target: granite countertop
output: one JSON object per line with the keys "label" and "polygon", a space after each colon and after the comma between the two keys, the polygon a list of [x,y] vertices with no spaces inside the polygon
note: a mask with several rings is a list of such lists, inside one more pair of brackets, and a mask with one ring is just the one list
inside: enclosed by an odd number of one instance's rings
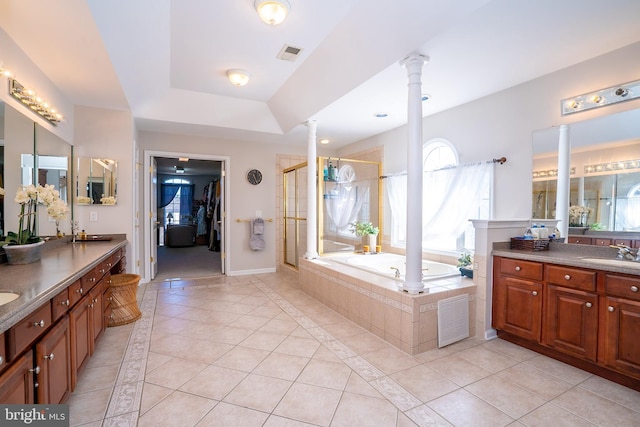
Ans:
{"label": "granite countertop", "polygon": [[547,251],[531,251],[510,249],[510,242],[494,243],[492,255],[533,261],[608,271],[640,276],[640,262],[625,260],[621,260],[613,265],[597,263],[585,260],[584,258],[598,258],[610,260],[616,260],[617,253],[617,249],[604,246],[569,244],[551,242]]}
{"label": "granite countertop", "polygon": [[35,263],[24,265],[16,265],[0,264],[0,291],[20,293],[20,297],[15,300],[0,306],[0,333],[5,331],[33,312],[65,288],[73,283],[97,265],[99,261],[112,254],[126,245],[127,241],[122,235],[118,235],[109,241],[96,241],[76,243],[70,243],[65,239],[51,241],[46,243],[42,250],[42,259]]}

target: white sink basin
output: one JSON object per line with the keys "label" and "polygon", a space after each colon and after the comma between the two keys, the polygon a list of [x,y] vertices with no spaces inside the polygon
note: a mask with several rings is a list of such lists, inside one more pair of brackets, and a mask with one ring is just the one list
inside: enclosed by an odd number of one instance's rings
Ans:
{"label": "white sink basin", "polygon": [[20,294],[12,292],[0,291],[0,306],[8,303],[16,299],[20,296]]}
{"label": "white sink basin", "polygon": [[619,267],[627,268],[640,269],[640,262],[636,262],[628,260],[613,259],[603,258],[581,258],[582,261],[590,262],[599,264],[604,265]]}

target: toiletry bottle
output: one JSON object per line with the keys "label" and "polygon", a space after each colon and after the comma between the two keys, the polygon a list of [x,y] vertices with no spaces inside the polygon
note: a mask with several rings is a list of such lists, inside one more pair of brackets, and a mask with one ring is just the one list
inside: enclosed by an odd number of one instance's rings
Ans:
{"label": "toiletry bottle", "polygon": [[79,234],[79,238],[82,240],[86,239],[87,235],[84,229],[82,229],[82,230]]}
{"label": "toiletry bottle", "polygon": [[531,229],[532,233],[534,239],[539,239],[540,237],[540,236],[537,224],[533,224]]}
{"label": "toiletry bottle", "polygon": [[533,235],[531,229],[532,228],[527,228],[523,236],[525,240],[531,240],[533,239]]}
{"label": "toiletry bottle", "polygon": [[329,160],[328,171],[328,180],[331,181],[335,181],[335,169],[332,164],[331,161],[332,160]]}
{"label": "toiletry bottle", "polygon": [[545,238],[545,239],[549,237],[548,229],[546,228],[544,224],[541,224],[539,230],[539,237],[541,238]]}
{"label": "toiletry bottle", "polygon": [[323,180],[326,181],[328,180],[328,168],[326,163],[324,164],[323,173]]}

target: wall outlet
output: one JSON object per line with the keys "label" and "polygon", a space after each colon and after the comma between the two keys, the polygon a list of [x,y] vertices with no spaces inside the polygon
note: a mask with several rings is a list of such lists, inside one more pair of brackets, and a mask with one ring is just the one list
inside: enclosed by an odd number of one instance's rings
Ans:
{"label": "wall outlet", "polygon": [[258,210],[256,212],[256,216],[257,218],[261,218],[262,216],[262,211]]}
{"label": "wall outlet", "polygon": [[98,212],[96,211],[91,211],[90,214],[90,222],[97,222],[98,220]]}

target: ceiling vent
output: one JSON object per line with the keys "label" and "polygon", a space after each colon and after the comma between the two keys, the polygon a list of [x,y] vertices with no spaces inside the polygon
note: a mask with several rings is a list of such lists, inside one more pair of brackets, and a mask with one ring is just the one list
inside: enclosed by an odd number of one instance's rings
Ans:
{"label": "ceiling vent", "polygon": [[284,45],[280,51],[277,56],[279,59],[292,62],[295,61],[302,51],[304,49],[288,45]]}

